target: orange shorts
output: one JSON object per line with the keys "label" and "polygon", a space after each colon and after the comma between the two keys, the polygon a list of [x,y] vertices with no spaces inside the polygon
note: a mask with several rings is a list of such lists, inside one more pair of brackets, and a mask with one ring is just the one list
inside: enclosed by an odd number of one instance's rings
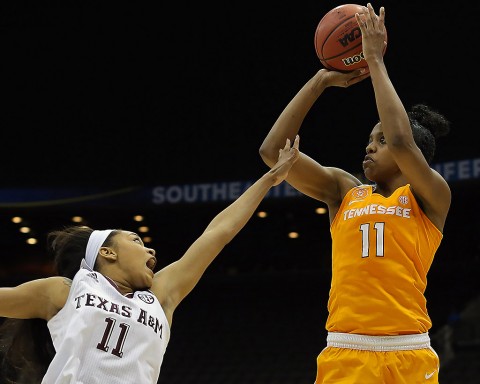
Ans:
{"label": "orange shorts", "polygon": [[426,384],[439,384],[439,359],[433,348],[429,347],[421,349],[382,351],[363,350],[328,346],[320,354],[317,359],[317,374],[315,384],[415,384],[419,383]]}

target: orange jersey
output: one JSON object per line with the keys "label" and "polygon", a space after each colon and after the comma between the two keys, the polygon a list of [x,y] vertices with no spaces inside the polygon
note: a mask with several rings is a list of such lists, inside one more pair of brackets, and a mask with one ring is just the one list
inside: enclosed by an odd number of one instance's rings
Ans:
{"label": "orange jersey", "polygon": [[394,335],[424,333],[431,329],[431,321],[426,308],[426,299],[424,295],[427,282],[427,274],[443,236],[420,208],[411,190],[409,185],[398,188],[391,196],[387,197],[374,193],[371,185],[361,185],[350,190],[346,195],[331,225],[332,249],[332,279],[328,306],[329,314],[326,325],[327,331],[371,335]]}

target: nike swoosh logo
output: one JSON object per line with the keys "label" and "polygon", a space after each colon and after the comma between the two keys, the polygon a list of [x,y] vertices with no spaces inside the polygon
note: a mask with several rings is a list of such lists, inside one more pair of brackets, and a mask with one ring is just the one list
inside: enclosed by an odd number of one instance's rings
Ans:
{"label": "nike swoosh logo", "polygon": [[348,205],[352,205],[351,204],[363,202],[363,198],[362,200],[358,200],[350,201]]}
{"label": "nike swoosh logo", "polygon": [[426,373],[425,375],[425,379],[429,380],[427,379],[429,379],[435,374],[436,370],[434,370],[434,371],[430,373]]}

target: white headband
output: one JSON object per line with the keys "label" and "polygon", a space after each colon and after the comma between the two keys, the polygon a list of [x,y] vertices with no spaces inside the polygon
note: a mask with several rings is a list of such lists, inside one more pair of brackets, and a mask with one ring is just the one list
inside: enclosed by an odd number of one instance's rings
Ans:
{"label": "white headband", "polygon": [[88,267],[93,270],[95,263],[99,250],[107,238],[114,229],[110,229],[108,230],[94,230],[91,234],[88,241],[85,254],[85,261]]}

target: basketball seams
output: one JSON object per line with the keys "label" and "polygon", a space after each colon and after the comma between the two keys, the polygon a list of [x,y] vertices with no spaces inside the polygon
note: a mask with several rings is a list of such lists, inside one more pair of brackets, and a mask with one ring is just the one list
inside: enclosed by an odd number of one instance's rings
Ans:
{"label": "basketball seams", "polygon": [[[318,55],[321,61],[322,60],[329,60],[334,59],[342,55],[343,55],[351,50],[356,48],[362,44],[360,40],[360,43],[343,51],[336,55],[329,57],[325,57],[324,52],[324,47],[327,42],[329,42],[330,37],[343,25],[349,20],[354,18],[356,16],[352,15],[354,16],[350,16],[346,19],[342,19],[339,23],[335,25],[329,34],[323,39],[323,43],[321,47],[320,53]],[[317,49],[317,38],[315,38],[315,45]],[[317,32],[316,35],[317,37]]]}

